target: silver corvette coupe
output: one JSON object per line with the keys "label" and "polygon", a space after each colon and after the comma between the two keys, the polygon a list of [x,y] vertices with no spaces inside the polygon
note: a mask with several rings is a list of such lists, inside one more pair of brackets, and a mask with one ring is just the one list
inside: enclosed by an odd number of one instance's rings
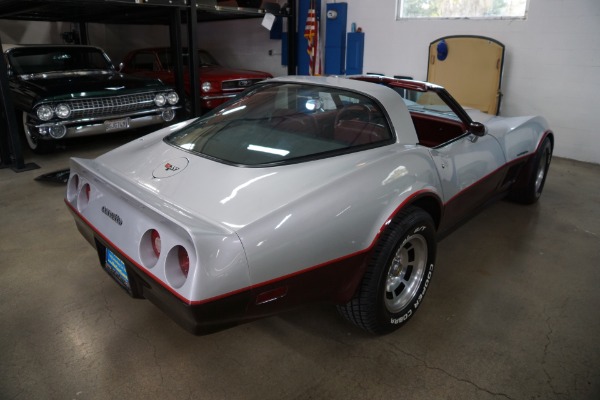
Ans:
{"label": "silver corvette coupe", "polygon": [[424,82],[369,76],[347,78],[329,77],[282,77],[263,82],[208,115],[159,130],[92,160],[73,158],[65,200],[82,235],[96,248],[102,267],[133,297],[149,299],[185,328],[195,334],[208,333],[276,313],[310,301],[334,302],[347,320],[372,333],[385,333],[395,330],[412,317],[423,300],[435,268],[436,242],[490,201],[506,195],[520,203],[535,203],[541,194],[550,163],[555,138],[542,117],[498,117],[464,109],[441,87]]}

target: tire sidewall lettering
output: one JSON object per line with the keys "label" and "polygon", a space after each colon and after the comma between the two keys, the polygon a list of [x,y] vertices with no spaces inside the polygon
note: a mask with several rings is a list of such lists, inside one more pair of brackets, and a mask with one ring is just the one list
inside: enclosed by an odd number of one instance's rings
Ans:
{"label": "tire sidewall lettering", "polygon": [[[405,324],[415,313],[429,287],[434,268],[437,244],[436,239],[436,225],[431,215],[420,207],[409,205],[402,209],[388,225],[379,239],[368,262],[367,270],[356,293],[351,301],[339,308],[343,316],[358,326],[370,332],[378,334],[390,333]],[[402,294],[397,293],[397,288],[410,286],[409,291]],[[394,295],[406,297],[394,299]]]}
{"label": "tire sidewall lettering", "polygon": [[397,317],[395,316],[390,318],[389,322],[394,325],[398,325],[403,323],[407,321],[413,314],[419,306],[423,300],[427,291],[431,279],[433,274],[434,267],[434,263],[429,263],[426,274],[426,277],[423,282],[418,296],[416,296],[411,305],[407,306],[404,313]]}
{"label": "tire sidewall lettering", "polygon": [[[391,325],[399,325],[404,323],[411,317],[423,300],[433,273],[434,268],[434,264],[428,260],[429,264],[426,273],[426,277],[421,284],[419,293],[411,303],[404,310],[399,316],[396,314],[388,318]],[[414,235],[427,235],[428,230],[428,226],[419,224],[408,233],[397,248],[400,248],[406,244]]]}
{"label": "tire sidewall lettering", "polygon": [[411,317],[413,312],[412,309],[409,309],[406,313],[401,316],[397,318],[392,318],[390,319],[390,323],[395,325],[403,323]]}
{"label": "tire sidewall lettering", "polygon": [[422,291],[419,294],[414,303],[413,308],[416,310],[421,303],[427,291],[433,272],[434,268],[434,264],[430,263],[427,274],[427,276],[424,283]]}
{"label": "tire sidewall lettering", "polygon": [[[413,234],[415,234],[426,230],[428,228],[425,226],[420,226],[418,227],[413,230]],[[408,240],[408,237],[407,238]]]}

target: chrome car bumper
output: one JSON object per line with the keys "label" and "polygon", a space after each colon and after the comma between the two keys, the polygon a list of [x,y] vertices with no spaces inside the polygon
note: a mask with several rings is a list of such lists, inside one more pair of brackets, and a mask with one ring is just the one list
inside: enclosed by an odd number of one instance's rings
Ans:
{"label": "chrome car bumper", "polygon": [[201,105],[203,109],[208,110],[214,109],[224,103],[237,96],[242,91],[238,91],[237,93],[221,95],[201,96]]}
{"label": "chrome car bumper", "polygon": [[237,91],[239,92],[233,94],[213,95],[202,96],[201,99],[201,100],[205,101],[216,100],[227,100],[232,98],[238,95],[241,91]]}
{"label": "chrome car bumper", "polygon": [[[74,120],[67,120],[55,123],[33,124],[27,124],[31,132],[36,132],[38,137],[45,140],[69,138],[89,136],[135,129],[168,122],[174,118],[168,120],[163,117],[165,111],[169,110],[174,112],[181,106],[173,106],[150,110],[145,110],[134,113],[129,113],[101,118],[85,118]],[[59,138],[56,138],[49,134],[42,132],[58,126],[64,126],[67,132]],[[110,124],[118,120],[120,124]]]}

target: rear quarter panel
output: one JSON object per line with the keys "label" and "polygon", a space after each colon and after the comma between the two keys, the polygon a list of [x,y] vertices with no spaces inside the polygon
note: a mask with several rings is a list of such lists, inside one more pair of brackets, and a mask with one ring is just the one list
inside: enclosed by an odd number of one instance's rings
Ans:
{"label": "rear quarter panel", "polygon": [[520,157],[533,154],[544,137],[545,132],[549,130],[547,121],[542,117],[537,116],[535,117],[513,117],[507,118],[497,117],[488,123],[489,133],[497,138],[503,149],[506,155],[507,161],[510,162]]}
{"label": "rear quarter panel", "polygon": [[426,151],[415,146],[401,146],[395,145],[366,151],[349,168],[345,175],[320,187],[315,187],[313,191],[243,228],[238,231],[246,252],[252,284],[259,285],[265,282],[356,256],[370,251],[388,221],[408,199],[423,190],[439,196],[439,181],[432,159]]}

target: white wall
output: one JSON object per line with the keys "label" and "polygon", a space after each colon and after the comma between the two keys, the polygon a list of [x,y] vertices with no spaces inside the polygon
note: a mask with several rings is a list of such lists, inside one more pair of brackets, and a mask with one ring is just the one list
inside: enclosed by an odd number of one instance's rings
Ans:
{"label": "white wall", "polygon": [[555,155],[588,162],[600,163],[600,37],[600,0],[530,0],[527,20],[395,20],[395,0],[349,0],[349,23],[356,22],[365,32],[365,46],[364,71],[374,71],[392,75],[396,74],[412,76],[416,79],[425,79],[427,74],[428,47],[431,42],[443,36],[463,34],[487,36],[502,42],[506,47],[502,91],[504,95],[500,115],[510,116],[538,114],[546,117],[556,135]]}
{"label": "white wall", "polygon": [[[208,50],[223,64],[227,66],[266,71],[276,76],[287,74],[287,67],[281,66],[281,40],[269,40],[269,31],[261,26],[261,18],[246,19],[203,23],[198,24],[198,38],[200,47]],[[90,44],[102,47],[117,66],[121,62],[125,54],[131,50],[144,47],[169,46],[169,28],[165,26],[137,25],[116,25],[88,24],[88,32]],[[71,23],[56,23],[0,20],[0,37],[3,44],[46,44],[63,43],[61,33],[71,29]],[[182,37],[186,42],[187,30],[184,25]],[[271,49],[273,55],[268,55]]]}
{"label": "white wall", "polygon": [[90,40],[90,44],[96,45],[103,48],[117,67],[124,57],[129,51],[140,48],[165,46],[169,46],[169,27],[160,25],[158,26],[136,25],[138,26],[126,25],[116,25],[88,24],[88,31]]}
{"label": "white wall", "polygon": [[[268,30],[261,26],[261,18],[212,22],[198,23],[198,45],[202,48],[207,50],[222,64],[226,66],[266,71],[276,76],[287,74],[287,67],[281,66],[281,40],[270,40]],[[96,25],[91,24],[89,29],[94,28],[96,35],[90,33],[90,37],[98,40],[102,44],[94,43],[103,47],[117,65],[128,51],[138,48],[146,47],[169,46],[169,28],[164,26],[154,26]],[[187,31],[184,25],[181,39],[186,42]],[[274,53],[271,57],[268,53],[269,49]]]}
{"label": "white wall", "polygon": [[[249,19],[247,20],[237,20],[203,23],[198,25],[199,46],[208,50],[224,65],[264,71],[269,72],[275,76],[287,75],[287,67],[281,66],[281,40],[275,40],[269,39],[269,31],[261,26],[261,19]],[[269,49],[274,53],[271,57],[268,53]]]}
{"label": "white wall", "polygon": [[[87,27],[90,44],[103,48],[117,65],[128,51],[139,47],[169,45],[169,31],[167,26],[136,26],[116,25],[88,24]],[[3,44],[60,44],[65,43],[60,35],[64,32],[73,30],[74,26],[70,23],[60,22],[53,23],[47,22],[0,20],[0,38]]]}
{"label": "white wall", "polygon": [[0,20],[0,37],[3,45],[8,44],[45,44],[50,43],[47,38],[57,38],[54,40],[60,40],[60,33],[69,29],[69,24],[44,22],[37,22],[33,24],[23,21],[16,21]]}
{"label": "white wall", "polygon": [[[395,0],[347,0],[349,7],[348,29],[353,21],[366,33],[364,71],[380,72],[391,75],[409,75],[417,79],[426,79],[429,43],[443,36],[462,34],[488,36],[500,41],[506,46],[501,114],[507,116],[539,114],[548,119],[556,137],[555,155],[600,164],[600,102],[597,97],[600,92],[600,0],[530,0],[527,20],[395,20]],[[287,69],[280,64],[281,41],[270,40],[268,31],[260,26],[260,19],[250,19],[203,23],[198,25],[199,46],[210,50],[224,65],[268,71],[277,76],[287,74]],[[119,63],[126,52],[136,47],[168,45],[169,41],[168,28],[160,26],[130,26],[89,24],[91,43],[105,48],[115,63]],[[0,36],[4,43],[61,43],[60,32],[69,29],[69,24],[55,24],[0,21]],[[276,54],[269,57],[268,50],[272,50]]]}
{"label": "white wall", "polygon": [[33,23],[25,21],[0,20],[0,39],[3,45],[6,44],[38,44],[63,43],[60,34],[65,31],[70,30],[70,24],[63,23],[37,22]]}

